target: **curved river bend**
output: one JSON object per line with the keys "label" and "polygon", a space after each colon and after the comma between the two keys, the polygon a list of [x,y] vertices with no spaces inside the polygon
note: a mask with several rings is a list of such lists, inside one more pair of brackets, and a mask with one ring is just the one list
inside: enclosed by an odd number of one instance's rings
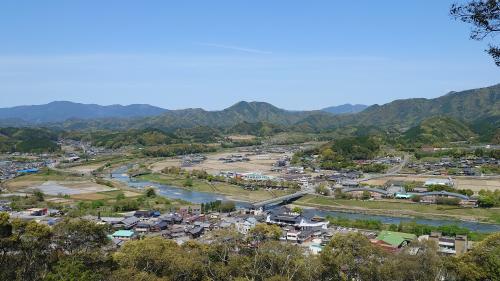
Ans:
{"label": "curved river bend", "polygon": [[[324,210],[312,208],[304,210],[304,216],[310,218],[316,215],[324,217],[328,215],[335,217],[344,217],[350,219],[378,220],[387,224],[399,224],[399,222],[406,222],[415,221],[420,224],[435,226],[454,224],[463,227],[467,228],[473,231],[484,232],[500,232],[500,224],[490,224],[475,222],[441,219],[428,219],[420,218],[398,217],[383,215],[375,215],[352,212],[344,212]],[[141,180],[133,179],[126,175],[128,167],[120,167],[112,172],[112,177],[117,180],[124,182],[131,187],[141,189],[147,186],[153,186],[158,188],[159,194],[168,198],[176,199],[180,199],[197,204],[210,202],[218,200],[229,200],[225,195],[220,194],[194,191],[187,190],[182,188]],[[252,206],[247,202],[230,200],[236,202],[236,207],[245,208]]]}

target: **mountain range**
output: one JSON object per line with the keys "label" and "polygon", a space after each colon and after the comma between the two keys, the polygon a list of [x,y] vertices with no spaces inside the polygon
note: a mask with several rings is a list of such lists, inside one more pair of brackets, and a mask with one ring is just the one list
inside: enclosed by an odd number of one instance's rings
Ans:
{"label": "mountain range", "polygon": [[84,104],[65,101],[56,101],[47,104],[39,105],[29,105],[6,108],[0,108],[0,119],[9,120],[21,120],[24,122],[36,124],[54,122],[61,122],[70,119],[81,119],[116,118],[127,118],[144,117],[158,115],[168,110],[161,108],[145,104],[134,104],[125,106],[119,105],[115,105],[103,106],[95,104]]}
{"label": "mountain range", "polygon": [[11,124],[19,126],[32,125],[76,130],[83,129],[132,129],[155,128],[168,131],[183,128],[192,128],[202,126],[218,128],[229,128],[244,123],[252,123],[271,124],[298,131],[327,131],[349,126],[375,126],[381,128],[389,128],[405,131],[417,125],[424,120],[434,116],[450,117],[462,122],[478,124],[497,124],[500,116],[500,84],[488,87],[451,93],[432,99],[418,98],[398,100],[382,105],[372,105],[359,112],[351,113],[352,111],[361,110],[364,106],[348,105],[312,111],[291,111],[279,108],[264,102],[250,102],[242,101],[223,110],[215,111],[208,111],[198,108],[175,110],[168,110],[148,105],[112,106],[86,105],[67,102],[55,102],[45,105],[16,107],[0,109],[0,126]]}

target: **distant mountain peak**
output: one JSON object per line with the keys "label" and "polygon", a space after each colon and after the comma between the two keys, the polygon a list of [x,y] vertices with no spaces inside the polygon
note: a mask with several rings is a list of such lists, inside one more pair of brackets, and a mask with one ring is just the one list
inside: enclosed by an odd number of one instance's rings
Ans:
{"label": "distant mountain peak", "polygon": [[236,111],[247,110],[260,111],[264,110],[281,111],[285,111],[269,103],[265,102],[251,101],[252,102],[244,101],[240,101],[233,105],[223,110],[226,111]]}

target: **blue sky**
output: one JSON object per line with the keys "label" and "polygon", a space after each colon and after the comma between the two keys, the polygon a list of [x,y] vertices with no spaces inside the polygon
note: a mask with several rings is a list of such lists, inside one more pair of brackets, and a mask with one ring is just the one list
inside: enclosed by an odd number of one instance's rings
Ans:
{"label": "blue sky", "polygon": [[8,0],[0,2],[0,107],[28,104],[40,104],[56,100],[67,100],[86,103],[115,104],[147,103],[171,109],[193,107],[221,109],[241,100],[266,101],[287,109],[315,109],[346,103],[382,104],[396,99],[416,97],[436,97],[451,91],[492,85],[500,82],[500,70],[484,52],[487,43],[468,40],[469,26],[451,19],[448,10],[453,1],[440,0],[390,1],[306,1],[280,0],[177,1],[39,1]]}

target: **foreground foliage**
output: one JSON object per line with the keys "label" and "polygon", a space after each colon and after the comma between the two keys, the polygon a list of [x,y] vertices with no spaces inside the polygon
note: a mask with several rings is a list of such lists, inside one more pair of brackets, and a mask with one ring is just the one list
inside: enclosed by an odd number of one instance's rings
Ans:
{"label": "foreground foliage", "polygon": [[256,235],[249,239],[231,231],[214,231],[206,236],[212,243],[203,245],[192,240],[180,246],[173,241],[157,237],[126,242],[119,250],[112,248],[106,235],[107,227],[79,219],[65,220],[53,228],[33,222],[11,221],[6,213],[0,213],[0,280],[48,280],[52,281],[73,280],[111,280],[130,281],[135,280],[251,280],[255,281],[278,280],[444,280],[498,280],[500,276],[500,234],[494,234],[477,244],[473,250],[460,257],[442,257],[436,254],[436,245],[429,242],[415,242],[407,249],[397,254],[388,254],[373,245],[361,234],[336,235],[318,256],[306,255],[300,247],[276,241],[279,236],[274,227],[261,225],[250,233]]}

